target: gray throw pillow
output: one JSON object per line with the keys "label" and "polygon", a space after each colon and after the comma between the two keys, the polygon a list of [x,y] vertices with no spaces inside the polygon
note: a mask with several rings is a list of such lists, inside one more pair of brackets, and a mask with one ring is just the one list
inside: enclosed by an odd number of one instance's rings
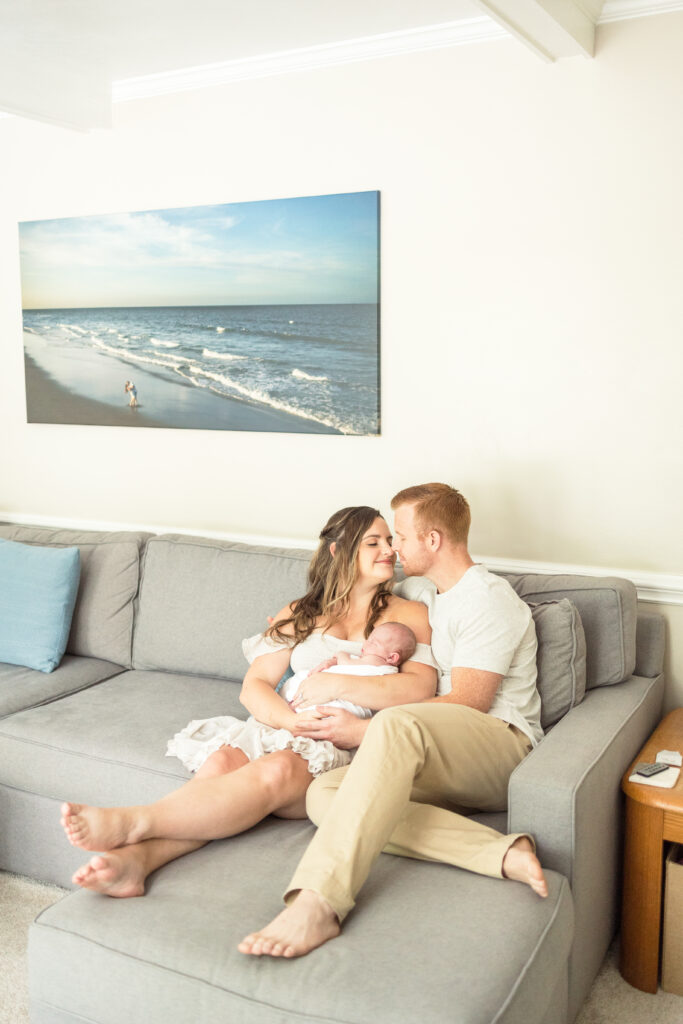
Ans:
{"label": "gray throw pillow", "polygon": [[104,532],[71,530],[58,528],[0,524],[0,537],[26,544],[60,548],[77,546],[80,551],[80,583],[66,653],[108,661],[131,668],[134,601],[138,590],[140,550],[148,534],[133,532]]}
{"label": "gray throw pillow", "polygon": [[538,676],[537,685],[541,700],[541,725],[545,729],[556,723],[572,708],[582,702],[586,687],[586,640],[581,619],[574,604],[566,598],[561,600],[538,603],[529,602],[536,628],[538,644],[537,662]]}

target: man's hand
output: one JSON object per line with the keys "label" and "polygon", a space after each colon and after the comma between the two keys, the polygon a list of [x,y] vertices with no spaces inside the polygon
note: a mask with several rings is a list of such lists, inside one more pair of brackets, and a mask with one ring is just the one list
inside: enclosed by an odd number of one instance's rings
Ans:
{"label": "man's hand", "polygon": [[339,694],[340,677],[329,673],[314,672],[310,674],[300,685],[296,695],[292,701],[292,706],[296,708],[306,708],[322,704],[338,698]]}
{"label": "man's hand", "polygon": [[327,740],[342,749],[353,749],[359,746],[369,723],[368,719],[362,720],[350,712],[343,709],[322,706],[317,709],[320,714],[319,720],[310,723],[306,729],[298,734],[314,739]]}

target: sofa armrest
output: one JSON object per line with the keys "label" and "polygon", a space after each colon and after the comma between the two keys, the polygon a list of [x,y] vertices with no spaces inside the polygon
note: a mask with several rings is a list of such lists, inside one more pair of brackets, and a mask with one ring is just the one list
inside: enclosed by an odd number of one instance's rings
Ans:
{"label": "sofa armrest", "polygon": [[587,693],[582,703],[566,714],[514,771],[510,779],[508,799],[508,824],[511,831],[529,831],[535,835],[546,866],[563,873],[572,884],[576,870],[575,858],[587,836],[597,829],[602,833],[608,824],[618,825],[613,812],[620,810],[620,781],[625,769],[660,719],[664,680],[659,675],[657,679],[633,677],[618,685],[594,689]]}
{"label": "sofa armrest", "polygon": [[655,678],[632,677],[620,684],[594,689],[554,727],[514,771],[509,784],[508,831],[534,834],[542,864],[565,875],[570,883],[574,899],[576,919],[575,939],[570,966],[570,1017],[571,1021],[600,966],[617,926],[620,897],[623,804],[620,783],[624,771],[660,719],[664,686],[663,675]]}

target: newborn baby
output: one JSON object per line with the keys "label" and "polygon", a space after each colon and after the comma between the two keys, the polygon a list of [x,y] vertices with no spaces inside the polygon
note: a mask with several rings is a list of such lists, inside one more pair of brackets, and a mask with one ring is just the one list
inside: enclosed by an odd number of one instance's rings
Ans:
{"label": "newborn baby", "polygon": [[[378,625],[363,643],[360,656],[341,652],[309,671],[300,671],[291,676],[282,687],[280,695],[289,702],[293,700],[303,680],[313,673],[322,672],[356,675],[380,675],[396,673],[399,665],[412,656],[416,648],[416,637],[410,628],[400,623],[389,622]],[[373,714],[371,710],[340,699],[325,701],[325,706],[342,708],[362,718],[369,718]],[[301,712],[304,708],[295,707],[294,711]]]}

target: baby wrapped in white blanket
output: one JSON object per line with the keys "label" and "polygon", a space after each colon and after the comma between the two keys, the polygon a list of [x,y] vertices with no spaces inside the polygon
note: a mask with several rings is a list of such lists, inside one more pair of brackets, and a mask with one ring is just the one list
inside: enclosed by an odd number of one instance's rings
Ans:
{"label": "baby wrapped in white blanket", "polygon": [[[291,703],[296,697],[302,683],[310,675],[317,672],[324,672],[362,676],[381,675],[397,673],[399,665],[412,656],[416,646],[416,639],[412,630],[403,624],[391,622],[378,625],[363,644],[360,656],[341,652],[309,671],[305,670],[294,673],[283,685],[279,695]],[[369,718],[372,714],[372,710],[342,699],[325,701],[325,706],[343,708],[361,718]],[[294,703],[291,707],[298,712],[305,710],[305,705],[298,706]]]}

